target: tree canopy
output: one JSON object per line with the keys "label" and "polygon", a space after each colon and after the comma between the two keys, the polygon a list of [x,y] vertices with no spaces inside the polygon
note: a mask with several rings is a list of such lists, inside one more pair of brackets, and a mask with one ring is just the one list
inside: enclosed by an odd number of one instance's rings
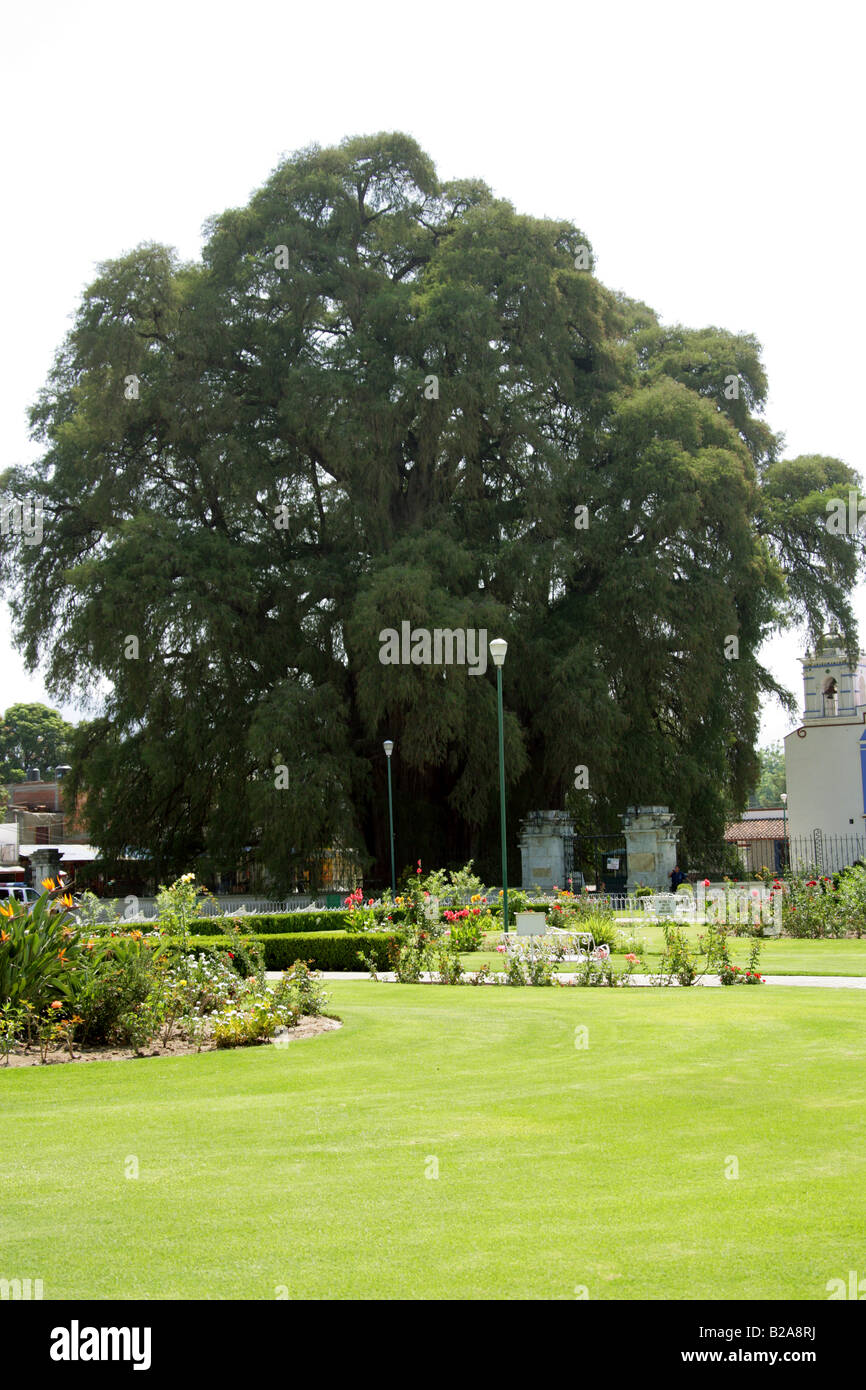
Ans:
{"label": "tree canopy", "polygon": [[780,742],[775,742],[759,750],[758,754],[759,776],[749,798],[750,807],[777,807],[781,804],[781,796],[786,790],[786,775],[784,749]]}
{"label": "tree canopy", "polygon": [[[7,491],[44,498],[45,542],[3,552],[26,660],[46,659],[49,688],[60,696],[108,679],[105,711],[75,737],[75,785],[87,791],[92,837],[107,851],[146,849],[162,867],[233,863],[240,846],[253,844],[279,880],[301,856],[334,841],[356,845],[386,871],[387,826],[383,738],[392,737],[398,859],[477,863],[495,876],[498,816],[496,695],[493,669],[474,679],[465,667],[381,663],[383,629],[483,629],[510,642],[504,676],[510,839],[527,810],[570,804],[583,828],[609,826],[629,802],[667,802],[695,836],[721,836],[727,803],[743,804],[755,781],[758,698],[777,687],[756,656],[767,634],[797,619],[816,634],[832,623],[857,644],[849,596],[862,562],[862,537],[827,532],[826,503],[860,481],[843,461],[817,456],[788,460],[762,416],[768,388],[757,341],[747,333],[663,326],[650,308],[599,283],[588,238],[572,223],[523,216],[476,179],[441,182],[426,154],[405,134],[383,134],[305,150],[283,162],[246,206],[212,218],[200,262],[182,264],[171,249],[148,243],[98,269],[31,417],[42,460],[6,476]],[[586,767],[587,788],[574,789],[576,766]]]}
{"label": "tree canopy", "polygon": [[64,720],[59,712],[41,703],[17,703],[8,708],[0,723],[0,781],[9,782],[24,781],[28,767],[37,767],[44,778],[47,770],[67,761],[74,727]]}

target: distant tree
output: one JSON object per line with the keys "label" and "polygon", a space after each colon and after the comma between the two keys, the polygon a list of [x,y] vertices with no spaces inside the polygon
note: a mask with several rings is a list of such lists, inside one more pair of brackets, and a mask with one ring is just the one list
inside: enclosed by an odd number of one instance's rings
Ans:
{"label": "distant tree", "polygon": [[44,776],[45,769],[67,761],[70,751],[70,741],[74,730],[57,711],[41,703],[20,703],[8,707],[0,727],[0,781],[17,783],[25,779],[27,767],[37,766]]}
{"label": "distant tree", "polygon": [[781,804],[781,795],[786,789],[784,748],[779,741],[764,748],[758,750],[759,774],[755,785],[750,795],[749,804],[751,808],[777,806]]}

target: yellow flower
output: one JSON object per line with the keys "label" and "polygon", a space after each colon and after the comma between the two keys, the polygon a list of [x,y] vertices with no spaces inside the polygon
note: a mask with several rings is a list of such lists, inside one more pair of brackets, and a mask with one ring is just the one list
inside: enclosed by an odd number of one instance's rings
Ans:
{"label": "yellow flower", "polygon": [[0,904],[0,914],[11,918],[14,914],[14,910],[11,901],[5,904]]}
{"label": "yellow flower", "polygon": [[42,880],[42,887],[50,891],[54,891],[56,886],[54,880],[50,878]]}
{"label": "yellow flower", "polygon": [[72,908],[74,905],[74,901],[72,895],[68,892],[62,896],[60,900],[61,904],[68,908]]}

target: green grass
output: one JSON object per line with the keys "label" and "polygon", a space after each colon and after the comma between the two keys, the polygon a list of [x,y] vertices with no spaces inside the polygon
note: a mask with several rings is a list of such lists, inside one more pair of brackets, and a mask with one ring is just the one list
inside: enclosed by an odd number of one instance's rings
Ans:
{"label": "green grass", "polygon": [[[761,939],[760,971],[765,974],[866,976],[866,939],[816,940],[781,938],[777,939]],[[650,970],[657,970],[663,943],[662,930],[660,926],[635,924],[635,935],[646,942],[645,962]],[[461,960],[467,970],[478,969],[485,961],[494,969],[503,969],[503,957],[494,950],[462,955]],[[746,965],[753,942],[750,937],[729,938],[729,954],[734,963]],[[685,934],[694,944],[704,927],[686,923]],[[622,954],[614,957],[615,966],[619,969],[625,968]],[[557,968],[567,973],[575,968],[572,963],[563,963]],[[698,968],[703,969],[704,957],[697,956]],[[500,933],[490,939],[500,939]]]}
{"label": "green grass", "polygon": [[[866,1223],[866,1001],[855,991],[459,989],[336,981],[328,989],[344,1028],[281,1050],[270,1047],[179,1058],[0,1071],[0,1277],[42,1277],[47,1298],[272,1298],[283,1285],[291,1298],[573,1298],[579,1285],[594,1299],[826,1298],[826,1282],[862,1265],[862,1232]],[[577,1026],[588,1028],[589,1048],[575,1048]],[[139,1178],[123,1177],[130,1156],[138,1159]],[[725,1179],[734,1156],[740,1178]],[[427,1179],[435,1156],[440,1177]]]}

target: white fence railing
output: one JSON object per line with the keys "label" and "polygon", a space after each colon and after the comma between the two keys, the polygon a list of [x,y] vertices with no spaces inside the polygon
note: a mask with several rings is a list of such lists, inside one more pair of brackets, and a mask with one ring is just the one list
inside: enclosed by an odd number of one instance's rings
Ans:
{"label": "white fence railing", "polygon": [[[214,900],[206,899],[202,905],[202,915],[212,917],[242,912],[247,914],[282,913],[310,908],[324,911],[324,904],[321,900],[302,895],[294,895],[286,899],[267,899],[255,896],[245,897],[238,895],[214,895]],[[150,920],[157,916],[156,898],[130,896],[113,900],[103,900],[103,907],[110,908],[113,904],[117,917],[134,917]]]}

